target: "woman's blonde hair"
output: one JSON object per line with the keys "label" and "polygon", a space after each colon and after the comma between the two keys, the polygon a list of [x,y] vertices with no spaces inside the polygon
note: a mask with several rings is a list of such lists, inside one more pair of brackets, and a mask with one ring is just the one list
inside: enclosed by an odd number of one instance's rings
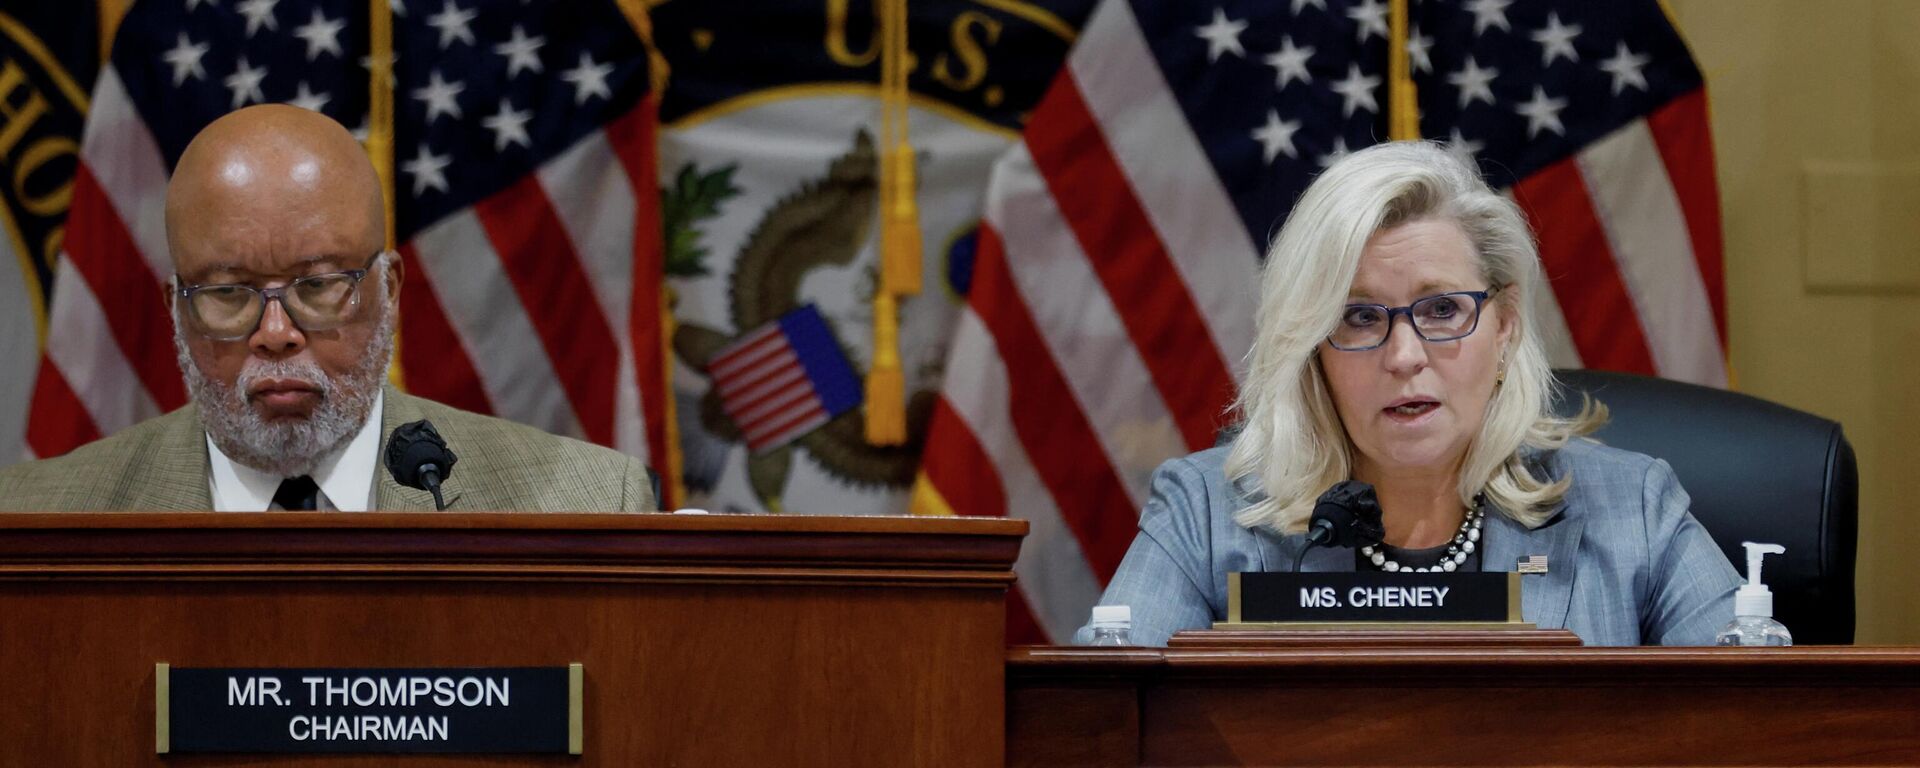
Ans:
{"label": "woman's blonde hair", "polygon": [[1452,221],[1466,234],[1488,286],[1503,286],[1490,305],[1504,307],[1513,325],[1507,349],[1504,382],[1496,388],[1478,436],[1471,442],[1460,468],[1458,491],[1463,506],[1482,493],[1491,505],[1529,528],[1543,523],[1566,492],[1570,479],[1537,477],[1525,461],[1531,451],[1555,449],[1605,422],[1605,408],[1591,401],[1573,419],[1555,416],[1550,401],[1555,382],[1532,315],[1533,292],[1544,289],[1536,246],[1519,207],[1490,188],[1464,160],[1434,142],[1390,142],[1360,150],[1334,164],[1308,187],[1272,246],[1264,268],[1254,344],[1248,355],[1246,379],[1234,408],[1241,426],[1224,467],[1230,481],[1254,501],[1235,518],[1244,527],[1264,526],[1283,533],[1303,530],[1317,496],[1333,484],[1350,478],[1353,447],[1336,412],[1320,368],[1318,345],[1331,334],[1348,296],[1366,243],[1377,232],[1417,220]]}

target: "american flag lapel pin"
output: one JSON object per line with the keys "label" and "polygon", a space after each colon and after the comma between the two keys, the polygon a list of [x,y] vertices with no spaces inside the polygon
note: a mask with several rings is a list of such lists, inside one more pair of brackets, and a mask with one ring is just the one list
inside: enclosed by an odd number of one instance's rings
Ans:
{"label": "american flag lapel pin", "polygon": [[1522,574],[1543,574],[1548,572],[1548,556],[1535,554],[1519,559],[1516,570]]}

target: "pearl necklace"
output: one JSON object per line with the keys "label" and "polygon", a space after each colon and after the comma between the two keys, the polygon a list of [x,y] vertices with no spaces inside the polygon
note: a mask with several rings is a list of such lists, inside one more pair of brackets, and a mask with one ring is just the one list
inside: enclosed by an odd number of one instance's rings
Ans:
{"label": "pearl necklace", "polygon": [[1476,549],[1481,536],[1484,514],[1482,504],[1477,504],[1467,514],[1441,561],[1433,566],[1418,567],[1404,566],[1388,557],[1378,545],[1363,546],[1360,551],[1375,568],[1388,572],[1452,572],[1457,570]]}

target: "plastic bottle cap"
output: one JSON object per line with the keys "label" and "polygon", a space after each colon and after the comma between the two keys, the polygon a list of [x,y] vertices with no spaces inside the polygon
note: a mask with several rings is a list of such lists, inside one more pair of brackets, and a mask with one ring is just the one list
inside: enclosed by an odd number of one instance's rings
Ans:
{"label": "plastic bottle cap", "polygon": [[1735,606],[1735,616],[1772,618],[1772,594],[1763,586],[1756,591],[1743,587],[1736,593]]}
{"label": "plastic bottle cap", "polygon": [[1130,606],[1122,605],[1103,605],[1092,608],[1092,625],[1096,627],[1103,626],[1128,626],[1131,620]]}

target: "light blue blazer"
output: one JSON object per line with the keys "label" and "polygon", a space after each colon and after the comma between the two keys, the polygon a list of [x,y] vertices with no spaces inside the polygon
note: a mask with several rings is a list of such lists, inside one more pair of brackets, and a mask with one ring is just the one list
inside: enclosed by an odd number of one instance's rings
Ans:
{"label": "light blue blazer", "polygon": [[[1572,484],[1555,516],[1532,531],[1497,511],[1487,515],[1483,534],[1482,571],[1513,571],[1521,557],[1546,555],[1548,572],[1522,575],[1522,619],[1543,628],[1567,628],[1589,645],[1706,645],[1733,616],[1733,596],[1742,579],[1689,510],[1690,500],[1666,461],[1577,438],[1561,450],[1540,456],[1538,464],[1555,478],[1572,474]],[[1228,483],[1222,470],[1228,448],[1219,447],[1167,462],[1157,469],[1136,537],[1100,603],[1132,607],[1132,643],[1162,647],[1175,631],[1206,627],[1226,617],[1229,572],[1290,570],[1304,543],[1304,534],[1285,535],[1241,526],[1232,519],[1250,501]],[[1354,571],[1354,549],[1317,547],[1306,552],[1302,571]],[[1082,627],[1075,642],[1087,643],[1092,630]]]}

